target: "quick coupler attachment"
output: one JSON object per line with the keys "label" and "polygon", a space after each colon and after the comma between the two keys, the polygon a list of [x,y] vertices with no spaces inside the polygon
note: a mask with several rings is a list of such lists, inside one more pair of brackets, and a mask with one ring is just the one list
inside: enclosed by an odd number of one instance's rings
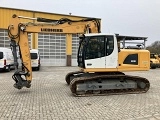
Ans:
{"label": "quick coupler attachment", "polygon": [[15,88],[20,89],[23,87],[25,87],[30,88],[31,86],[31,81],[27,80],[26,80],[21,76],[25,76],[24,77],[28,74],[27,73],[20,71],[16,71],[12,77],[16,83],[14,85]]}

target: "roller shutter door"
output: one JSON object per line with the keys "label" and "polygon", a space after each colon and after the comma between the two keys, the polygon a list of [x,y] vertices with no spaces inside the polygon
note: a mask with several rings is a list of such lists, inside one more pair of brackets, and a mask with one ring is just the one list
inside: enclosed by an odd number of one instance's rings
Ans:
{"label": "roller shutter door", "polygon": [[[10,48],[10,41],[8,37],[8,31],[5,29],[0,29],[0,47],[3,47]],[[28,34],[29,46],[31,49],[31,34]]]}
{"label": "roller shutter door", "polygon": [[72,34],[72,66],[78,66],[77,61],[77,55],[79,44],[79,38],[76,34]]}
{"label": "roller shutter door", "polygon": [[3,47],[10,48],[10,41],[8,37],[8,33],[7,30],[3,29],[0,29],[0,47]]}
{"label": "roller shutter door", "polygon": [[38,49],[40,53],[41,59],[41,65],[44,66],[66,66],[66,34],[51,34],[43,33],[39,33],[38,36]]}

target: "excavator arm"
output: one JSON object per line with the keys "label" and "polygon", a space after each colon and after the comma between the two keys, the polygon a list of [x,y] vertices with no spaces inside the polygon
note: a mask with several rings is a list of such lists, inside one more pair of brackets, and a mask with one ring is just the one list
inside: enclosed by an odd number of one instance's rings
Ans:
{"label": "excavator arm", "polygon": [[[12,16],[11,23],[8,27],[8,35],[11,41],[11,47],[14,58],[14,63],[16,70],[12,77],[15,81],[16,82],[14,85],[15,88],[20,89],[23,87],[31,88],[29,87],[31,86],[32,74],[31,60],[30,53],[28,39],[28,33],[57,33],[76,34],[95,33],[100,33],[100,24],[99,20],[94,18],[90,18],[79,20],[71,20],[67,18],[62,18],[58,20],[49,19],[43,18],[33,18],[21,16],[14,15]],[[17,45],[19,48],[20,56],[22,63],[22,70],[19,70],[18,68],[17,55]],[[31,20],[31,22],[23,23],[21,21],[22,19],[26,19]]]}

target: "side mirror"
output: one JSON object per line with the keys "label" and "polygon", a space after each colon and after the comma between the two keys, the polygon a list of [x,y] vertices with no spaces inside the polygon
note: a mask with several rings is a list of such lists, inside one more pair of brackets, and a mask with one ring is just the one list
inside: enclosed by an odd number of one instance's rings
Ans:
{"label": "side mirror", "polygon": [[80,34],[79,37],[80,39],[84,39],[85,37],[85,35],[84,34]]}
{"label": "side mirror", "polygon": [[81,43],[85,38],[85,35],[84,34],[80,34],[82,35],[79,35],[79,40],[80,38],[79,43],[80,45]]}

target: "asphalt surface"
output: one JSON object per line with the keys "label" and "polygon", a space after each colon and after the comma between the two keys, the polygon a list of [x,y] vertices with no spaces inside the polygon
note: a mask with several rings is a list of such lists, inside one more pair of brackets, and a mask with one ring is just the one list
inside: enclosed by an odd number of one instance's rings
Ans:
{"label": "asphalt surface", "polygon": [[71,93],[69,86],[65,83],[65,75],[69,72],[73,71],[77,71],[79,69],[76,67],[42,67],[40,71],[33,71],[33,79],[31,88],[25,88],[18,90],[13,87],[14,82],[11,78],[14,72],[14,69],[10,72],[0,72],[0,120],[160,120],[160,69],[151,69],[150,71],[132,72],[127,72],[126,74],[144,77],[150,81],[150,88],[147,93],[139,94],[114,95],[104,96],[80,97],[74,97]]}

